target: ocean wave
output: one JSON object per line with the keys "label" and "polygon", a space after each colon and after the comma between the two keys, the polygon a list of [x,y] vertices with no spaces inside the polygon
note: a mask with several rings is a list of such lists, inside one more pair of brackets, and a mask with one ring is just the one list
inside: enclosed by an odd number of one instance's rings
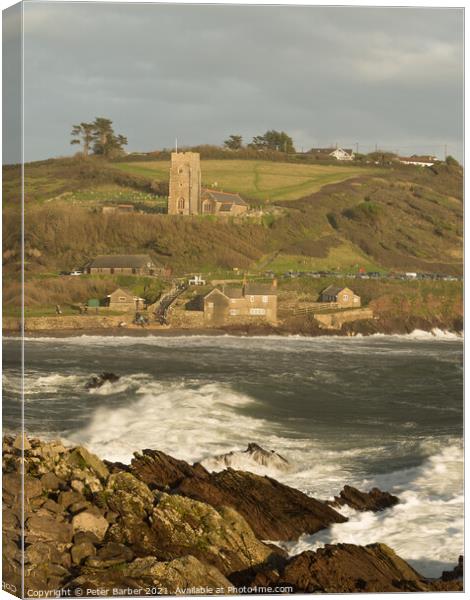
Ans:
{"label": "ocean wave", "polygon": [[399,471],[356,483],[362,489],[369,489],[375,485],[399,495],[400,503],[394,507],[378,513],[359,512],[347,507],[340,510],[349,518],[348,522],[334,525],[329,529],[313,535],[302,535],[297,542],[277,543],[292,555],[308,550],[314,550],[327,544],[342,543],[367,544],[377,542],[386,543],[425,576],[438,577],[444,569],[455,567],[458,557],[463,551],[463,453],[462,444],[454,442],[431,456],[419,467]]}
{"label": "ocean wave", "polygon": [[[302,342],[309,341],[317,341],[321,343],[333,343],[338,340],[348,343],[375,338],[413,340],[439,340],[458,341],[464,339],[464,331],[458,332],[434,328],[429,331],[417,329],[405,334],[398,334],[374,333],[369,335],[357,334],[353,336],[336,335],[312,336],[299,334],[245,335],[221,334],[205,334],[151,335],[144,336],[114,335],[91,335],[87,334],[58,337],[45,336],[43,337],[37,336],[25,338],[25,344],[51,342],[59,344],[86,345],[92,343],[97,346],[104,345],[152,345],[171,346],[178,345],[183,341],[191,340],[195,345],[200,344],[206,345],[230,340],[241,341],[245,344],[247,340],[271,341],[285,340]],[[9,337],[8,340],[17,341],[22,339]]]}

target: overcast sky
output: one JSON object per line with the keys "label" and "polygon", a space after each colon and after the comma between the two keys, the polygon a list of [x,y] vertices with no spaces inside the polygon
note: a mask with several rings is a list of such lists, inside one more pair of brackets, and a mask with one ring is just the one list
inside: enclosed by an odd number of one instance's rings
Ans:
{"label": "overcast sky", "polygon": [[25,159],[32,160],[72,153],[77,148],[69,145],[71,125],[100,116],[112,118],[116,131],[129,137],[128,151],[145,151],[172,146],[177,135],[180,146],[202,143],[220,144],[232,133],[241,133],[246,142],[272,128],[289,132],[298,149],[333,143],[349,147],[358,141],[360,150],[371,150],[376,142],[382,147],[408,152],[443,153],[444,143],[457,158],[462,158],[463,116],[463,9],[354,8],[271,6],[196,6],[25,2]]}

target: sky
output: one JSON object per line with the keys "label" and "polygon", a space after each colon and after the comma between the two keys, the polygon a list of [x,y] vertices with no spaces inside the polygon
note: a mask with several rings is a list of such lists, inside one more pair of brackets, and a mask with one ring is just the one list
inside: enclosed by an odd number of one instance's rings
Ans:
{"label": "sky", "polygon": [[461,160],[463,153],[463,9],[184,5],[26,2],[24,14],[24,71],[25,160],[34,160],[74,153],[78,147],[70,145],[71,125],[100,116],[112,119],[116,132],[128,136],[128,151],[148,151],[173,146],[177,136],[179,145],[220,144],[231,134],[241,134],[246,142],[270,129],[284,130],[292,137],[297,150],[334,144],[370,151],[377,147],[402,153],[432,153],[442,157],[446,143],[448,152]]}

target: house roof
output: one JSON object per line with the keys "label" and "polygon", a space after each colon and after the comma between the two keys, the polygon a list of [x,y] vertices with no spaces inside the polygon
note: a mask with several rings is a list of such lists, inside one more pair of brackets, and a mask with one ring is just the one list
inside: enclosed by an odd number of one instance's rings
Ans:
{"label": "house roof", "polygon": [[322,296],[324,294],[332,295],[335,296],[345,289],[349,289],[344,286],[340,286],[330,285],[321,292]]}
{"label": "house roof", "polygon": [[277,289],[268,283],[247,283],[245,286],[245,295],[277,295]]}
{"label": "house roof", "polygon": [[154,264],[154,262],[149,255],[100,255],[89,263],[89,267],[96,268],[139,268],[146,267],[148,263]]}
{"label": "house roof", "polygon": [[341,152],[346,153],[350,155],[353,153],[352,149],[350,149],[336,148],[332,150],[331,153],[332,154],[338,151]]}
{"label": "house roof", "polygon": [[220,293],[231,299],[240,299],[245,296],[268,295],[277,295],[277,289],[270,284],[256,283],[248,283],[241,287],[228,286],[221,289],[215,288],[208,293],[205,297],[207,297],[215,291]]}
{"label": "house roof", "polygon": [[118,294],[121,295],[126,296],[132,299],[133,300],[135,296],[134,295],[133,293],[126,289],[120,288],[118,288],[115,290],[110,294],[107,296],[109,297],[112,295]]}
{"label": "house roof", "polygon": [[228,204],[247,205],[246,201],[241,198],[239,194],[230,193],[224,192],[208,189],[203,189],[202,192],[205,195],[216,201],[224,204]]}

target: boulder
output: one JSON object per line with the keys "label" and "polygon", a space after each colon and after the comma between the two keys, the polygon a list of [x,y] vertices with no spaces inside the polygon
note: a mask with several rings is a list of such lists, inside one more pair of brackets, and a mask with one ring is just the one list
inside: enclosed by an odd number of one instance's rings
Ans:
{"label": "boulder", "polygon": [[112,590],[120,590],[119,596],[128,596],[127,590],[141,590],[140,595],[146,595],[145,588],[157,588],[156,595],[183,595],[213,593],[223,594],[232,584],[215,567],[203,563],[193,556],[184,556],[170,561],[162,562],[151,556],[139,558],[128,564],[111,567],[106,570],[87,568],[81,574],[68,584],[67,588],[71,590],[80,590],[80,596],[85,596],[98,589],[102,590],[102,596],[111,596],[117,594]]}
{"label": "boulder", "polygon": [[113,383],[119,380],[121,377],[111,372],[102,372],[101,374],[93,376],[85,383],[85,389],[96,389],[102,387],[105,383],[110,382],[108,383]]}
{"label": "boulder", "polygon": [[99,540],[103,539],[108,529],[109,525],[105,518],[86,510],[75,515],[72,520],[72,527],[74,532],[78,532],[80,531],[94,533]]}
{"label": "boulder", "polygon": [[49,492],[58,490],[60,488],[61,482],[57,476],[52,472],[48,472],[41,476],[41,483],[44,490]]}
{"label": "boulder", "polygon": [[27,519],[26,524],[26,540],[29,545],[35,542],[46,541],[46,542],[53,541],[61,543],[68,543],[72,541],[72,527],[69,523],[62,521],[56,516],[52,516],[45,511],[41,513],[38,511]]}
{"label": "boulder", "polygon": [[328,545],[315,551],[305,551],[289,560],[285,566],[277,573],[273,571],[261,571],[255,574],[249,585],[289,586],[294,593],[347,593],[370,592],[412,592],[429,591],[430,587],[426,579],[418,573],[385,544],[373,544],[365,546],[359,546],[351,544]]}
{"label": "boulder", "polygon": [[81,542],[73,545],[70,551],[72,561],[75,565],[79,565],[83,563],[87,558],[96,554],[96,548],[92,543],[88,542]]}
{"label": "boulder", "polygon": [[161,492],[151,518],[153,530],[157,538],[156,552],[159,559],[169,560],[182,555],[190,554],[205,563],[214,565],[225,575],[265,563],[276,551],[259,541],[244,518],[232,508],[224,506],[215,509],[207,504],[177,495],[169,495]]}
{"label": "boulder", "polygon": [[399,498],[387,492],[382,491],[378,488],[374,487],[368,492],[363,492],[352,486],[345,485],[339,496],[336,496],[334,501],[329,505],[338,506],[342,506],[347,505],[359,511],[368,511],[377,512],[393,506],[399,503]]}
{"label": "boulder", "polygon": [[109,472],[105,464],[95,455],[91,453],[83,447],[79,446],[74,449],[68,456],[68,462],[71,466],[78,467],[82,470],[91,470],[102,480],[106,480],[109,475]]}

